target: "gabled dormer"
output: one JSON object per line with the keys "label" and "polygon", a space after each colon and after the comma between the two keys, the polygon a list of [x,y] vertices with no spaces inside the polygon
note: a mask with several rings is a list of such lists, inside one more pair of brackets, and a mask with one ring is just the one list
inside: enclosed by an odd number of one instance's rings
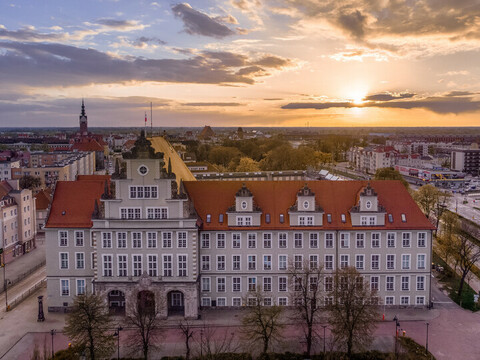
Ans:
{"label": "gabled dormer", "polygon": [[385,223],[385,217],[386,209],[378,202],[378,195],[368,182],[367,186],[362,189],[358,195],[357,204],[352,207],[350,211],[353,226],[383,226]]}
{"label": "gabled dormer", "polygon": [[241,188],[239,189],[235,195],[235,201],[233,205],[227,210],[228,222],[228,226],[260,226],[261,216],[262,213],[260,208],[255,204],[254,197],[251,191],[247,188],[245,183],[243,183]]}
{"label": "gabled dormer", "polygon": [[316,204],[315,194],[308,186],[308,184],[304,184],[306,185],[298,191],[296,201],[294,205],[290,207],[289,213],[290,219],[290,226],[321,226],[323,223],[323,215],[324,211],[320,206]]}

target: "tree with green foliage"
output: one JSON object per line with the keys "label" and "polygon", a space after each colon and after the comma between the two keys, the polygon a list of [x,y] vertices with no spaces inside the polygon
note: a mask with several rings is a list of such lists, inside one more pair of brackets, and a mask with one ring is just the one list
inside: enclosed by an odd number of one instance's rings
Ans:
{"label": "tree with green foliage", "polygon": [[436,210],[442,195],[444,196],[444,203],[446,200],[446,196],[441,190],[430,184],[428,184],[421,187],[412,194],[414,199],[422,210],[427,218],[429,219],[433,212]]}
{"label": "tree with green foliage", "polygon": [[208,155],[208,159],[211,163],[227,167],[233,159],[239,158],[243,155],[237,148],[233,147],[215,146],[210,151]]}
{"label": "tree with green foliage", "polygon": [[435,248],[437,252],[448,265],[454,260],[454,267],[456,271],[455,249],[453,245],[455,240],[455,237],[459,230],[460,222],[458,215],[449,211],[443,213],[441,220],[441,231],[437,233],[436,237]]}
{"label": "tree with green foliage", "polygon": [[248,157],[243,157],[239,159],[239,164],[236,166],[235,171],[240,172],[255,172],[260,171],[260,168],[258,162]]}
{"label": "tree with green foliage", "polygon": [[20,188],[25,189],[29,189],[33,191],[41,186],[41,179],[38,177],[30,175],[23,175],[19,180],[19,184]]}
{"label": "tree with green foliage", "polygon": [[333,297],[333,303],[327,306],[327,311],[329,315],[329,321],[336,343],[346,348],[347,357],[351,358],[354,349],[364,350],[371,342],[373,333],[376,327],[376,322],[379,318],[378,298],[376,290],[372,290],[369,284],[354,267],[347,267],[336,271],[333,284],[333,291],[330,292],[330,296]]}
{"label": "tree with green foliage", "polygon": [[108,309],[102,296],[96,294],[86,293],[86,294],[75,297],[71,312],[67,316],[64,332],[78,348],[84,349],[89,359],[93,360],[98,359],[106,358],[113,352],[115,343],[112,331],[112,322]]}
{"label": "tree with green foliage", "polygon": [[270,304],[268,307],[265,301],[265,296],[261,290],[259,288],[254,292],[250,292],[247,298],[243,300],[247,303],[246,313],[242,319],[242,333],[247,341],[249,341],[254,344],[261,344],[262,348],[262,354],[267,354],[269,349],[274,341],[279,341],[282,337],[282,331],[284,327],[281,318],[283,312],[283,308],[275,304]]}
{"label": "tree with green foliage", "polygon": [[374,176],[375,181],[376,180],[400,180],[404,186],[408,189],[409,189],[409,185],[408,183],[399,172],[392,167],[389,167],[385,168],[378,168]]}

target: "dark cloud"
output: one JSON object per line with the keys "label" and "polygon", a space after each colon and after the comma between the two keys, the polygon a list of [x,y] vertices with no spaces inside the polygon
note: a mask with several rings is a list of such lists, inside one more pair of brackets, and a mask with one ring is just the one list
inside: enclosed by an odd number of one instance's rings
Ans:
{"label": "dark cloud", "polygon": [[59,33],[39,33],[32,29],[28,28],[23,28],[18,30],[12,31],[0,27],[0,39],[5,39],[17,41],[52,41],[59,40],[63,39],[64,35]]}
{"label": "dark cloud", "polygon": [[366,16],[362,15],[362,14],[358,9],[350,13],[343,13],[338,15],[337,21],[338,25],[346,32],[354,38],[361,39],[363,38],[365,34]]}
{"label": "dark cloud", "polygon": [[98,19],[94,22],[97,24],[102,25],[116,29],[126,29],[137,25],[137,22],[129,20],[120,20],[108,18],[100,18],[102,19]]}
{"label": "dark cloud", "polygon": [[451,97],[468,96],[472,96],[477,94],[475,92],[465,91],[452,91],[445,95],[446,96]]}
{"label": "dark cloud", "polygon": [[276,101],[285,100],[282,98],[265,98],[262,100],[269,101]]}
{"label": "dark cloud", "polygon": [[282,109],[316,109],[320,110],[332,108],[351,108],[355,107],[362,108],[374,107],[383,108],[409,109],[422,108],[440,114],[458,114],[462,113],[475,112],[480,110],[480,101],[473,100],[473,97],[453,97],[448,95],[433,97],[428,97],[423,99],[407,100],[402,101],[398,100],[386,100],[373,102],[373,101],[357,104],[350,102],[314,102],[292,103],[282,106]]}
{"label": "dark cloud", "polygon": [[381,94],[375,94],[366,96],[363,100],[370,101],[389,101],[399,99],[411,98],[416,95],[412,93],[402,93],[398,95],[396,95],[388,93],[385,93]]}
{"label": "dark cloud", "polygon": [[260,73],[265,71],[264,69],[258,66],[254,65],[255,66],[250,66],[243,68],[242,68],[236,73],[239,75],[247,75]]}
{"label": "dark cloud", "polygon": [[132,41],[132,45],[136,47],[142,48],[146,46],[150,43],[158,45],[164,45],[168,44],[164,41],[158,38],[152,37],[146,37],[142,36]]}
{"label": "dark cloud", "polygon": [[186,106],[203,107],[201,106],[208,107],[227,107],[242,106],[243,104],[232,102],[195,102],[193,103],[183,103],[182,105]]}
{"label": "dark cloud", "polygon": [[0,83],[16,86],[26,85],[31,86],[73,86],[97,83],[115,83],[133,81],[143,81],[189,83],[220,84],[233,84],[237,83],[250,84],[255,82],[255,73],[238,74],[238,69],[257,63],[264,63],[263,68],[278,68],[290,64],[289,60],[272,56],[263,57],[259,60],[240,54],[228,52],[204,52],[194,55],[187,59],[151,59],[131,56],[126,58],[121,58],[92,49],[84,49],[72,46],[56,44],[32,43],[0,42]]}
{"label": "dark cloud", "polygon": [[182,3],[172,6],[172,10],[175,16],[183,21],[185,31],[192,35],[199,35],[217,38],[222,38],[233,35],[236,33],[215,19],[201,12],[194,9],[187,3]]}

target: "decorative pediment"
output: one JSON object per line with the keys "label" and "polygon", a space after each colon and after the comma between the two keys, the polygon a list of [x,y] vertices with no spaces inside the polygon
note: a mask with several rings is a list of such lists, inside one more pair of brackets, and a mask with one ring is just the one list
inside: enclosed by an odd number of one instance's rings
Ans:
{"label": "decorative pediment", "polygon": [[253,195],[249,189],[247,188],[245,183],[243,183],[241,189],[237,191],[236,196],[237,197],[253,197]]}

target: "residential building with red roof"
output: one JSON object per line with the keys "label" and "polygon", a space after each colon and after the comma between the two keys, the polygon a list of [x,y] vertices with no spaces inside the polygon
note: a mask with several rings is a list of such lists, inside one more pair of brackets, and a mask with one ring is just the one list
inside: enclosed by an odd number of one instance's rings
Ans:
{"label": "residential building with red roof", "polygon": [[156,153],[142,133],[130,153],[124,154],[126,171],[107,178],[86,177],[70,183],[58,182],[46,227],[48,303],[49,311],[61,310],[72,305],[74,295],[93,290],[105,298],[112,312],[125,313],[128,303],[136,300],[140,291],[164,304],[163,315],[181,314],[188,318],[196,318],[201,308],[243,307],[250,292],[260,287],[264,292],[267,304],[291,305],[296,294],[288,275],[289,266],[323,266],[325,292],[319,307],[333,301],[328,291],[336,270],[349,266],[355,267],[378,293],[378,302],[393,307],[425,307],[430,304],[430,280],[431,246],[433,226],[425,217],[402,184],[397,181],[207,181],[185,181],[178,186],[174,174],[169,172],[163,161],[161,153]]}

